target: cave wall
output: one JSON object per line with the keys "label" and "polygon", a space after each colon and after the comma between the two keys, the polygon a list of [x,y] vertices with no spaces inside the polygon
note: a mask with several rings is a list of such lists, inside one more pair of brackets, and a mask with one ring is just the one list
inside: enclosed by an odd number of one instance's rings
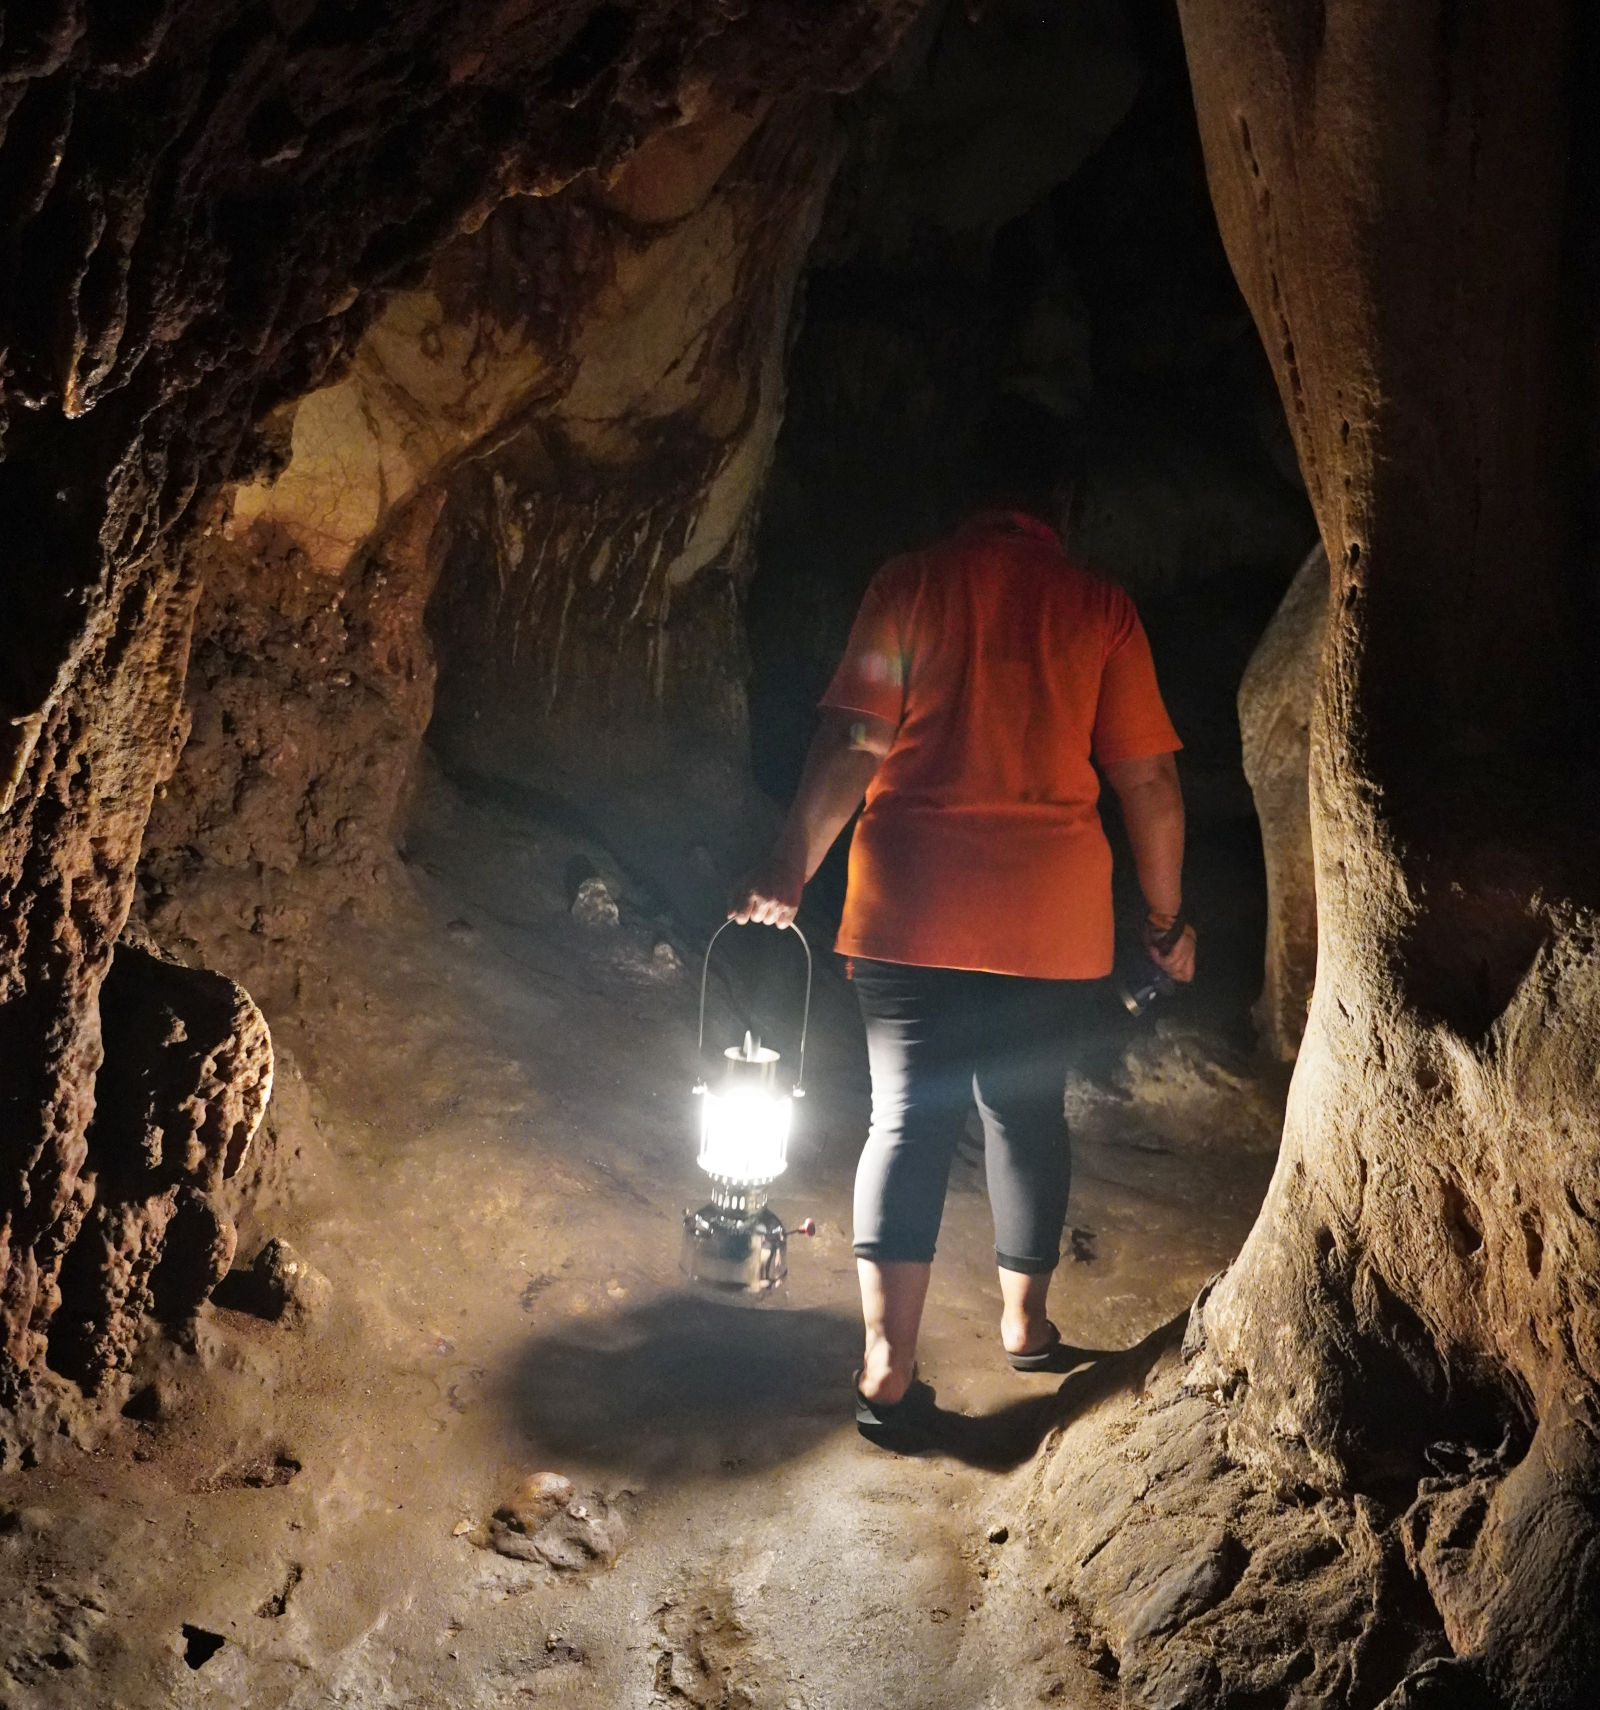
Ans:
{"label": "cave wall", "polygon": [[1600,1668],[1596,1531],[1600,1187],[1600,907],[1592,698],[1572,691],[1593,644],[1593,543],[1576,529],[1593,407],[1585,317],[1570,314],[1573,250],[1592,248],[1581,170],[1568,179],[1579,90],[1593,79],[1593,37],[1560,2],[1407,13],[1351,0],[1314,29],[1294,5],[1181,0],[1213,191],[1232,258],[1277,371],[1331,567],[1328,633],[1311,730],[1311,821],[1316,863],[1318,969],[1278,1166],[1260,1221],[1197,1319],[1205,1351],[1185,1381],[1227,1403],[1229,1447],[1267,1479],[1360,1494],[1430,1598],[1454,1656],[1393,1703],[1587,1704]]}
{"label": "cave wall", "polygon": [[806,93],[734,106],[712,102],[655,135],[608,173],[585,172],[554,196],[515,196],[441,252],[418,287],[394,295],[357,347],[346,374],[280,414],[281,466],[237,489],[204,547],[204,578],[186,703],[190,727],[181,762],[152,814],[142,867],[151,920],[175,922],[197,882],[269,943],[300,928],[307,908],[365,897],[390,863],[424,729],[452,772],[596,802],[612,790],[666,777],[735,794],[745,745],[743,659],[736,594],[783,397],[782,364],[793,288],[837,154],[830,97]]}
{"label": "cave wall", "polygon": [[693,165],[645,161],[565,212],[571,246],[596,254],[602,275],[569,333],[570,383],[535,420],[456,474],[441,523],[443,565],[429,623],[442,657],[433,744],[454,770],[552,791],[591,804],[614,789],[659,796],[705,785],[735,794],[745,760],[745,655],[737,600],[749,572],[754,522],[783,408],[785,346],[795,288],[838,156],[831,101],[782,102],[756,124],[729,125]]}
{"label": "cave wall", "polygon": [[[42,1364],[70,1250],[142,1125],[95,1104],[140,1083],[138,1031],[102,1028],[99,997],[132,898],[135,864],[156,790],[172,775],[187,729],[182,697],[191,625],[204,574],[245,526],[265,529],[268,591],[219,592],[207,615],[209,705],[198,722],[215,771],[245,808],[231,856],[363,844],[337,814],[321,814],[296,745],[311,719],[285,720],[287,741],[241,760],[219,740],[253,717],[249,693],[229,702],[258,626],[267,663],[344,646],[383,656],[390,693],[364,719],[371,732],[417,728],[420,668],[395,655],[382,620],[342,599],[352,578],[380,585],[417,537],[362,538],[371,555],[328,582],[327,560],[238,506],[224,490],[283,463],[287,406],[338,377],[394,292],[416,286],[429,256],[511,194],[551,194],[593,167],[608,175],[651,134],[713,106],[747,112],[769,92],[853,85],[884,56],[914,7],[894,3],[776,4],[751,13],[658,0],[628,6],[517,0],[491,5],[285,0],[269,5],[58,0],[8,15],[0,56],[0,227],[5,245],[0,552],[0,1257],[0,1402],[14,1404]],[[250,809],[251,788],[277,770],[306,809],[291,833]],[[167,797],[183,839],[210,811],[182,788]],[[381,775],[360,784],[375,805],[393,789]]]}

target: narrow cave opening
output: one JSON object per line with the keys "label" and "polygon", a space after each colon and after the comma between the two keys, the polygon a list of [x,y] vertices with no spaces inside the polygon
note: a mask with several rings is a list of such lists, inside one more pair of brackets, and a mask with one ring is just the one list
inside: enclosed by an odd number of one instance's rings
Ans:
{"label": "narrow cave opening", "polygon": [[[1181,763],[1188,820],[1184,884],[1207,935],[1202,972],[1170,1008],[1250,1048],[1268,924],[1259,822],[1243,768],[1237,696],[1247,663],[1316,534],[1269,365],[1225,257],[1212,212],[1175,10],[1143,4],[1080,44],[1080,70],[1036,77],[1035,102],[1077,107],[1072,145],[1052,157],[1026,122],[1007,132],[975,92],[989,86],[1022,103],[1017,68],[1037,45],[1022,28],[1011,38],[1015,61],[960,62],[972,44],[940,37],[859,120],[804,276],[798,329],[786,367],[787,396],[743,606],[750,649],[751,764],[763,789],[781,801],[793,795],[821,699],[871,576],[888,557],[925,546],[961,521],[961,453],[999,396],[1038,399],[1068,426],[1079,467],[1066,530],[1072,551],[1133,596],[1150,638],[1159,680],[1185,748]],[[1140,903],[1113,792],[1101,796],[1119,853],[1116,876],[1124,936],[1136,929]],[[815,883],[813,907],[831,925],[843,901],[846,845],[840,840]],[[929,139],[941,111],[966,103],[971,129]]]}

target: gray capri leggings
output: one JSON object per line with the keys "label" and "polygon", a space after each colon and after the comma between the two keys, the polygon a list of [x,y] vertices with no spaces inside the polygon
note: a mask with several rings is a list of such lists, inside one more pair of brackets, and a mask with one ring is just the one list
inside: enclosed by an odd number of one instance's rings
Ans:
{"label": "gray capri leggings", "polygon": [[934,1255],[953,1155],[974,1099],[983,1124],[987,1181],[999,1267],[1023,1273],[1047,1273],[1057,1265],[1070,1183],[1070,1156],[1064,1106],[1068,1043],[1094,986],[1088,981],[1038,979],[855,959],[852,975],[866,1027],[872,1090],[872,1126],[857,1169],[854,1205],[854,1252],[870,1260],[928,1262]]}

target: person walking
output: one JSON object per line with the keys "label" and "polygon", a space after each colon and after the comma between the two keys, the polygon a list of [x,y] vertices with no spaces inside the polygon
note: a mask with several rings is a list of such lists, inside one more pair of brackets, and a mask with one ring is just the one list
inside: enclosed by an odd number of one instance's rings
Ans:
{"label": "person walking", "polygon": [[1196,936],[1182,918],[1184,811],[1174,755],[1181,746],[1161,700],[1147,641],[1129,596],[1076,562],[1057,529],[1070,497],[1063,437],[1051,418],[1019,401],[991,416],[969,458],[977,512],[937,545],[888,561],[870,583],[822,709],[795,798],[770,856],[739,888],[729,916],[784,927],[794,920],[804,886],[864,800],[851,846],[839,939],[865,1020],[872,1093],[871,1125],[856,1176],[853,1231],[866,1335],[856,1414],[865,1434],[891,1434],[928,1408],[932,1393],[916,1376],[916,1346],[953,1155],[974,1101],[982,1123],[1002,1307],[999,1337],[1010,1364],[1024,1370],[1064,1369],[1068,1355],[1046,1308],[1067,1209],[1070,1159],[1064,1104],[1068,1044],[1091,983],[1112,971],[1112,855],[1098,815],[1099,771],[1117,795],[1147,909],[1143,941],[1154,962],[1178,982],[1193,979]]}

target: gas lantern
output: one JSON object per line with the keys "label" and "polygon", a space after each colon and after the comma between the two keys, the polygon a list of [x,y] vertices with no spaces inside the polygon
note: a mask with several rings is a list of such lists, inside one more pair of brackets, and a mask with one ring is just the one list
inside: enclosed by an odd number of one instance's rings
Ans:
{"label": "gas lantern", "polygon": [[694,1282],[762,1297],[782,1285],[786,1274],[786,1229],[767,1203],[767,1189],[785,1170],[794,1103],[804,1097],[803,1074],[812,980],[812,957],[807,940],[796,926],[788,927],[805,950],[807,970],[796,1079],[790,1092],[781,1091],[777,1080],[781,1056],[747,1031],[742,1043],[724,1049],[721,1081],[713,1088],[705,1076],[705,1010],[711,950],[731,921],[718,928],[708,945],[702,973],[698,1049],[701,1074],[693,1090],[701,1105],[699,1165],[712,1181],[712,1198],[705,1205],[685,1213],[681,1268]]}

